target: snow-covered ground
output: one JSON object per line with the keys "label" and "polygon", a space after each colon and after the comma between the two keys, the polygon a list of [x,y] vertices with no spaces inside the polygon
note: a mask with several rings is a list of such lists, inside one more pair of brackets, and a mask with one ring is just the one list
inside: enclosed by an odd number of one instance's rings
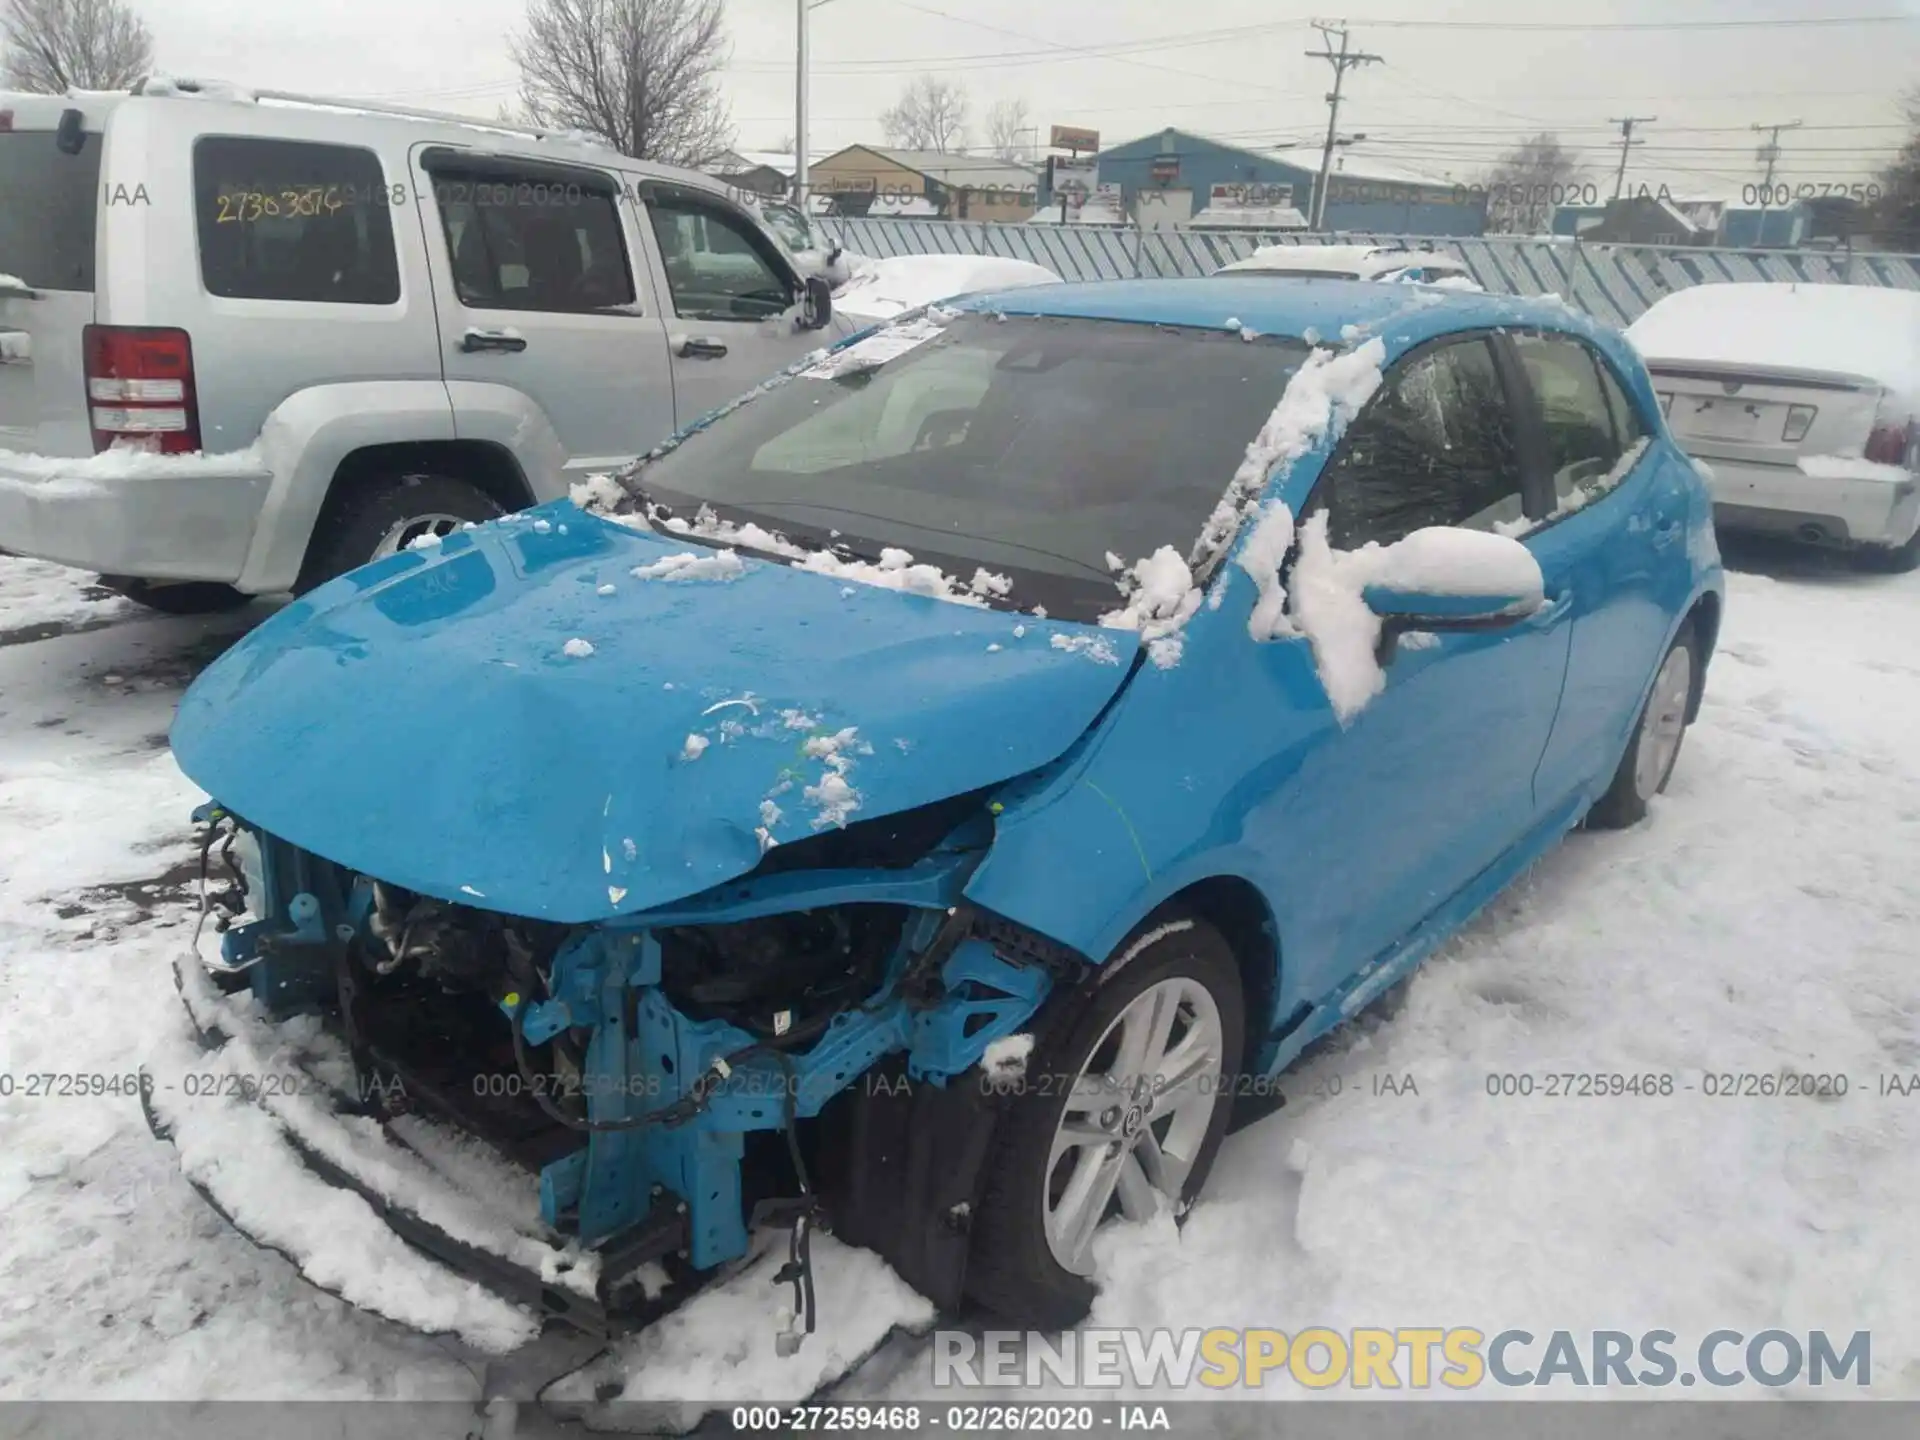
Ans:
{"label": "snow-covered ground", "polygon": [[[1110,1254],[1094,1324],[1155,1326],[1464,1325],[1495,1329],[1871,1330],[1874,1394],[1920,1397],[1920,1247],[1912,1240],[1920,1173],[1920,1100],[1881,1096],[1881,1078],[1920,1075],[1920,577],[1859,576],[1831,562],[1769,552],[1732,577],[1721,649],[1670,791],[1648,824],[1622,834],[1577,834],[1417,976],[1399,1014],[1363,1021],[1291,1076],[1288,1107],[1232,1137],[1187,1228],[1136,1232]],[[17,1083],[0,1101],[0,1399],[271,1396],[477,1399],[485,1389],[527,1392],[593,1357],[577,1343],[552,1338],[492,1371],[455,1342],[401,1330],[320,1293],[226,1227],[181,1179],[172,1147],[152,1140],[131,1095],[27,1099],[18,1080],[29,1073],[128,1075],[180,1021],[169,963],[191,930],[187,812],[198,797],[171,762],[164,736],[184,683],[255,617],[155,618],[54,568],[0,557],[0,1069]],[[1845,1098],[1492,1098],[1488,1073],[1601,1072],[1779,1072],[1847,1074]],[[705,1385],[722,1386],[737,1354],[745,1392],[771,1346],[780,1294],[768,1288],[763,1334],[728,1293],[636,1353],[708,1356]],[[823,1282],[822,1330],[802,1355],[863,1351],[886,1304],[911,1310],[883,1271],[853,1301]],[[850,1396],[924,1392],[924,1341],[896,1340],[841,1388]]]}

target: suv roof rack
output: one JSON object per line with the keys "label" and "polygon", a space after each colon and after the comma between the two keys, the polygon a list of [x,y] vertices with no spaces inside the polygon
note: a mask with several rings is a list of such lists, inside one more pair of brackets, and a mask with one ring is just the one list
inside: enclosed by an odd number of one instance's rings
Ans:
{"label": "suv roof rack", "polygon": [[248,89],[218,81],[148,74],[135,82],[130,91],[133,95],[164,96],[178,94],[257,101],[271,101],[313,107],[353,111],[453,125],[499,133],[525,135],[539,140],[568,142],[586,148],[618,153],[601,138],[576,130],[552,129],[423,108],[350,98],[271,89]]}

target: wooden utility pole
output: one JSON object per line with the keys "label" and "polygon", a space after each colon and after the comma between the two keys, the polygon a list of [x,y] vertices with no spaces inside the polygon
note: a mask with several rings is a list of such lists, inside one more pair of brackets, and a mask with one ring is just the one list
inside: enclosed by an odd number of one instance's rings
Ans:
{"label": "wooden utility pole", "polygon": [[[1312,24],[1323,36],[1324,50],[1304,52],[1307,56],[1326,59],[1333,66],[1335,77],[1333,89],[1326,97],[1330,107],[1329,121],[1321,165],[1313,196],[1310,228],[1322,230],[1333,154],[1337,138],[1338,116],[1344,73],[1365,63],[1380,63],[1384,58],[1375,54],[1349,51],[1349,33],[1344,26],[1316,21]],[[1337,53],[1333,48],[1333,38],[1337,35],[1341,44]]]}
{"label": "wooden utility pole", "polygon": [[1608,123],[1619,125],[1622,133],[1621,146],[1621,157],[1616,179],[1615,200],[1620,199],[1624,185],[1624,177],[1630,148],[1646,143],[1632,139],[1633,129],[1637,124],[1657,123],[1658,117],[1634,117],[1609,118]]}
{"label": "wooden utility pole", "polygon": [[1799,128],[1803,122],[1797,119],[1793,121],[1770,124],[1754,124],[1749,127],[1756,132],[1769,132],[1769,141],[1759,149],[1758,156],[1765,164],[1761,203],[1764,208],[1768,203],[1776,167],[1781,154],[1779,136],[1783,131]]}

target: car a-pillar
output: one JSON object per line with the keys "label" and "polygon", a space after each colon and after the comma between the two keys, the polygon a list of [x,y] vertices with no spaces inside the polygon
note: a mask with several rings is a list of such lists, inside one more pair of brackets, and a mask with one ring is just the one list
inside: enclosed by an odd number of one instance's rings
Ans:
{"label": "car a-pillar", "polygon": [[368,562],[399,551],[426,535],[446,535],[466,524],[479,524],[533,504],[536,498],[516,459],[503,446],[487,441],[420,441],[364,447],[348,454],[336,469],[313,529],[294,590],[299,594]]}

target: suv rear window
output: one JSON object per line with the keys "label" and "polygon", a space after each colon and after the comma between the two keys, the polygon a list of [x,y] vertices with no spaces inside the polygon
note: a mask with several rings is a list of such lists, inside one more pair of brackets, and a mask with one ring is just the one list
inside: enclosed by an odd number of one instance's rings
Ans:
{"label": "suv rear window", "polygon": [[398,301],[400,289],[392,226],[392,199],[376,154],[363,148],[273,140],[209,137],[194,146],[195,205],[203,283],[211,294],[222,297],[317,303],[384,305]]}
{"label": "suv rear window", "polygon": [[16,275],[30,287],[52,290],[92,292],[95,284],[95,248],[101,143],[98,134],[87,134],[79,155],[60,154],[53,131],[11,131],[0,134],[0,273]]}

